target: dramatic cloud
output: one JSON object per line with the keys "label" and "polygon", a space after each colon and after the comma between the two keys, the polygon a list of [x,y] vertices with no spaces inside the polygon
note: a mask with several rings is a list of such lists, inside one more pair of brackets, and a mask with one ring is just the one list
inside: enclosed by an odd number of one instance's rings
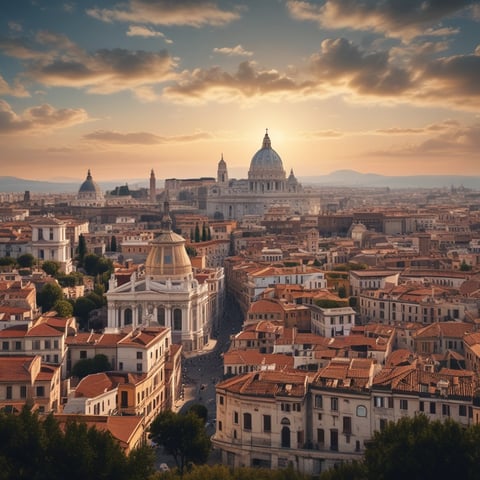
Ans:
{"label": "dramatic cloud", "polygon": [[173,44],[172,40],[166,38],[164,34],[151,28],[143,26],[130,26],[127,32],[127,36],[138,36],[146,38],[153,37],[159,37],[164,39],[166,43]]}
{"label": "dramatic cloud", "polygon": [[209,69],[197,69],[191,72],[184,72],[179,82],[174,85],[165,87],[164,94],[167,98],[180,101],[192,101],[203,102],[207,100],[224,101],[232,101],[257,97],[266,97],[276,98],[288,95],[300,94],[312,87],[312,82],[297,82],[293,79],[275,70],[257,70],[253,62],[245,61],[240,64],[237,71],[233,74],[224,71],[219,67],[213,67]]}
{"label": "dramatic cloud", "polygon": [[88,113],[83,109],[56,109],[48,104],[32,107],[27,109],[20,115],[16,114],[8,103],[0,99],[0,134],[25,133],[38,133],[51,130],[68,127],[88,121]]}
{"label": "dramatic cloud", "polygon": [[213,51],[215,53],[219,53],[224,54],[228,56],[252,56],[253,52],[245,50],[242,46],[242,45],[239,44],[234,47],[230,47],[214,48]]}
{"label": "dramatic cloud", "polygon": [[87,10],[87,14],[99,20],[106,22],[120,21],[125,22],[131,22],[161,25],[187,25],[195,27],[200,27],[204,25],[211,25],[218,26],[225,25],[240,18],[238,10],[232,11],[221,10],[214,2],[202,0],[184,0],[180,1],[176,0],[131,0],[126,4],[118,4],[114,9],[107,9],[95,8]]}
{"label": "dramatic cloud", "polygon": [[23,85],[20,84],[19,81],[15,81],[14,85],[10,86],[4,78],[0,74],[0,95],[9,95],[15,97],[29,97],[30,95]]}
{"label": "dramatic cloud", "polygon": [[139,97],[144,98],[151,95],[151,90],[147,87],[172,79],[172,73],[175,62],[166,51],[155,52],[137,51],[131,51],[123,49],[101,49],[92,54],[83,53],[78,55],[58,56],[50,61],[39,61],[32,64],[28,70],[28,75],[40,83],[50,86],[67,86],[87,89],[90,93],[107,94],[129,89],[135,92]]}
{"label": "dramatic cloud", "polygon": [[173,136],[169,137],[156,135],[151,133],[145,132],[122,133],[113,131],[103,130],[98,130],[83,136],[84,140],[92,141],[106,144],[129,145],[151,145],[160,144],[183,143],[198,141],[212,138],[212,135],[206,132],[199,132],[189,135]]}
{"label": "dramatic cloud", "polygon": [[[367,31],[372,30],[391,37],[412,38],[419,35],[439,35],[439,29],[435,27],[440,21],[460,12],[472,4],[472,0],[444,1],[446,0],[404,1],[390,0],[380,1],[368,0],[360,2],[349,0],[327,0],[320,5],[313,2],[306,1],[288,0],[287,5],[290,15],[297,20],[317,22],[321,27],[339,29],[344,28]],[[455,31],[443,29],[443,35],[456,33]]]}
{"label": "dramatic cloud", "polygon": [[338,39],[325,39],[321,45],[321,51],[313,55],[310,60],[311,69],[318,80],[322,82],[328,81],[335,85],[344,85],[358,93],[382,96],[398,95],[412,87],[413,83],[407,70],[396,66],[390,61],[388,52],[365,53],[346,39],[340,38]]}
{"label": "dramatic cloud", "polygon": [[[422,142],[400,146],[393,146],[387,150],[372,152],[368,153],[383,156],[412,156],[459,157],[473,157],[478,158],[480,154],[480,123],[468,126],[464,126],[454,121],[447,121],[435,126],[429,125],[417,133],[434,134],[436,129],[441,131],[436,135],[431,136]],[[413,133],[405,131],[401,133]]]}

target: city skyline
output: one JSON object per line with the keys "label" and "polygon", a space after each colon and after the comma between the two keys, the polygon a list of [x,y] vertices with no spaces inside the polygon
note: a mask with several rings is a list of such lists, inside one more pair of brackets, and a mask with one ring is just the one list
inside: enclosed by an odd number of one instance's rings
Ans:
{"label": "city skyline", "polygon": [[157,178],[215,176],[218,162],[223,155],[231,177],[246,178],[251,158],[260,147],[266,128],[287,172],[292,168],[298,177],[327,174],[342,169],[385,175],[480,175],[480,43],[478,37],[480,1],[435,2],[418,2],[326,0],[322,1],[267,0],[255,1],[131,0],[123,2],[21,0],[4,5],[0,43],[0,143],[2,150],[2,174],[30,179],[82,181],[90,168],[95,180],[146,178],[153,167]]}

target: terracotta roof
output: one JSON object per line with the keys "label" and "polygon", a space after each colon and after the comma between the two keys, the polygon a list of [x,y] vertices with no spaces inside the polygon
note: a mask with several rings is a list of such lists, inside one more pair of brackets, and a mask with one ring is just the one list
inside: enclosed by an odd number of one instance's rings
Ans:
{"label": "terracotta roof", "polygon": [[94,398],[107,391],[113,390],[118,385],[112,381],[112,379],[105,373],[99,373],[88,375],[80,380],[75,390],[75,397],[79,397]]}
{"label": "terracotta roof", "polygon": [[31,379],[31,366],[35,359],[35,356],[26,356],[0,356],[0,382],[16,382],[14,383],[25,382],[30,383]]}
{"label": "terracotta roof", "polygon": [[457,322],[451,321],[449,322],[437,322],[418,330],[414,335],[415,338],[424,338],[439,337],[462,338],[468,333],[472,332],[475,327],[471,324],[463,322]]}

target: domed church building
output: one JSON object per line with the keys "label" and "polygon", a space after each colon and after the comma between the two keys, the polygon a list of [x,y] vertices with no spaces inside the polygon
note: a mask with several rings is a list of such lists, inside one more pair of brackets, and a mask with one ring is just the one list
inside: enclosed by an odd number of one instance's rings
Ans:
{"label": "domed church building", "polygon": [[81,185],[78,192],[76,198],[70,203],[74,206],[91,207],[101,207],[105,206],[105,199],[100,187],[93,179],[89,168],[86,179]]}
{"label": "domed church building", "polygon": [[216,302],[212,300],[213,295],[223,289],[223,268],[217,269],[214,274],[218,288],[214,288],[203,276],[201,281],[195,277],[191,262],[185,247],[185,239],[171,230],[171,220],[168,211],[168,201],[166,201],[161,233],[151,242],[151,248],[145,263],[144,270],[138,274],[133,274],[129,282],[119,286],[113,276],[110,281],[109,289],[106,294],[108,306],[108,324],[105,331],[113,333],[128,329],[135,329],[144,326],[162,326],[171,328],[172,342],[182,344],[184,351],[191,352],[200,350],[209,342],[214,317],[220,313],[216,310]]}
{"label": "domed church building", "polygon": [[210,181],[201,183],[201,178],[195,182],[191,179],[182,180],[174,179],[165,179],[165,186],[170,195],[174,195],[179,199],[186,196],[184,191],[188,190],[193,200],[192,204],[198,208],[200,212],[205,214],[211,218],[241,220],[244,215],[263,215],[272,205],[288,207],[294,213],[299,214],[318,213],[320,205],[319,193],[302,187],[295,176],[292,168],[287,178],[281,157],[272,147],[271,139],[267,130],[263,138],[261,147],[251,158],[247,179],[229,179],[227,164],[222,155],[217,167],[217,177],[215,182]]}

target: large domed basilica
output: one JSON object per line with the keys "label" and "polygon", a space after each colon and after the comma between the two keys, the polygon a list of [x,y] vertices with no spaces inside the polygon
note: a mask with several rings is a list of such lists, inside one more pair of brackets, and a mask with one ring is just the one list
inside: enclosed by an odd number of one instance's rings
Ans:
{"label": "large domed basilica", "polygon": [[222,156],[218,164],[216,178],[192,179],[165,179],[165,187],[169,194],[179,199],[189,196],[200,212],[207,215],[211,218],[241,220],[244,215],[262,215],[272,206],[283,206],[298,214],[318,213],[319,207],[319,198],[318,193],[304,189],[295,176],[292,168],[287,178],[281,157],[272,147],[271,139],[267,130],[263,138],[261,147],[251,158],[247,179],[229,179],[227,163]]}

